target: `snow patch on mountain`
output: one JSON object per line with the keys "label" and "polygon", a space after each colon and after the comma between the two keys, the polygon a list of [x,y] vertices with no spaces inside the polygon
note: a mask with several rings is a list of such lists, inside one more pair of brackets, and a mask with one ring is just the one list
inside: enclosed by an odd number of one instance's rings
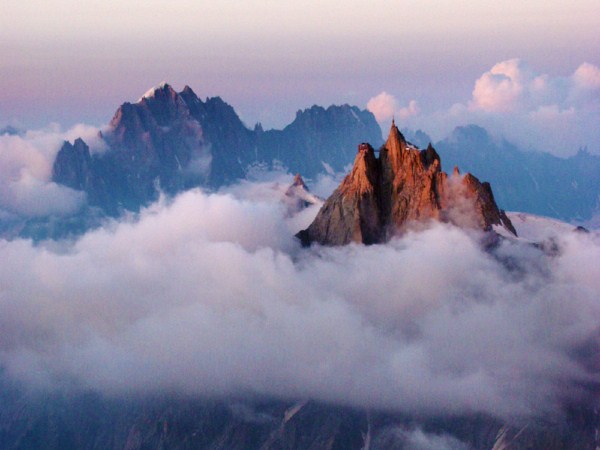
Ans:
{"label": "snow patch on mountain", "polygon": [[[519,238],[530,241],[538,241],[554,237],[559,237],[577,230],[575,225],[550,218],[521,212],[509,212],[507,214],[516,230]],[[496,226],[494,229],[501,234],[501,230],[496,230]]]}
{"label": "snow patch on mountain", "polygon": [[148,99],[150,98],[154,98],[156,94],[156,92],[165,88],[169,84],[165,81],[162,81],[162,82],[146,91],[137,101],[137,103],[141,102],[144,98]]}

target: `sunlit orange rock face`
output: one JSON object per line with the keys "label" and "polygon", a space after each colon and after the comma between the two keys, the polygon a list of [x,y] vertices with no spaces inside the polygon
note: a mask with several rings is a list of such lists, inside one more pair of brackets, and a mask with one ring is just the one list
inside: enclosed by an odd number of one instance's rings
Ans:
{"label": "sunlit orange rock face", "polygon": [[326,202],[311,225],[305,230],[301,231],[298,236],[306,246],[313,242],[325,245],[343,245],[353,242],[368,244],[385,242],[411,228],[422,226],[432,221],[449,222],[461,227],[491,231],[494,225],[503,226],[508,232],[517,235],[507,215],[496,204],[489,183],[482,183],[471,174],[461,175],[456,167],[451,177],[442,171],[440,157],[430,144],[426,150],[420,150],[406,141],[393,122],[386,142],[379,151],[379,158],[371,145],[364,143],[359,145],[353,168]]}

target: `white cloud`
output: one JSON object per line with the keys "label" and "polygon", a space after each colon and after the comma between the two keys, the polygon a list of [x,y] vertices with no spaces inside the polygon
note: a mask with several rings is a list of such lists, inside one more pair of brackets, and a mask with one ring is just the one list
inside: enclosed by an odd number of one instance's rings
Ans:
{"label": "white cloud", "polygon": [[[292,236],[299,224],[284,218],[286,211],[276,196],[264,195],[264,185],[223,194],[207,194],[197,189],[181,195],[169,203],[158,203],[142,213],[141,219],[90,232],[72,245],[34,246],[28,241],[0,241],[0,258],[7,262],[0,270],[0,364],[15,379],[41,386],[75,385],[117,394],[165,390],[202,395],[253,393],[286,398],[310,398],[347,404],[390,408],[410,412],[486,412],[504,417],[554,410],[562,400],[579,397],[583,383],[599,381],[581,350],[597,343],[600,244],[594,235],[575,235],[561,238],[562,254],[552,259],[531,246],[503,245],[497,259],[480,250],[475,238],[453,227],[438,225],[384,245],[302,250]],[[503,266],[504,259],[519,263],[521,268]]]}
{"label": "white cloud", "polygon": [[55,129],[29,131],[22,136],[5,134],[0,136],[0,210],[7,214],[20,217],[34,217],[55,214],[63,215],[75,212],[81,205],[84,199],[83,194],[51,182],[52,163],[64,139],[65,133]]}
{"label": "white cloud", "polygon": [[385,122],[390,120],[395,116],[401,120],[406,120],[410,117],[418,115],[420,112],[420,108],[415,100],[411,100],[407,106],[401,107],[395,97],[384,91],[368,100],[367,109],[374,114],[375,118],[380,122]]}
{"label": "white cloud", "polygon": [[420,109],[416,101],[415,100],[411,100],[408,105],[408,106],[400,108],[397,112],[398,118],[401,120],[406,120],[410,117],[418,115],[420,113]]}
{"label": "white cloud", "polygon": [[384,91],[379,94],[371,98],[367,103],[367,109],[374,114],[376,120],[381,121],[390,120],[395,113],[399,106],[397,101],[394,96],[391,95]]}
{"label": "white cloud", "polygon": [[551,120],[557,117],[564,118],[571,117],[575,116],[576,112],[575,108],[572,107],[567,110],[562,110],[556,105],[548,105],[546,106],[541,106],[536,110],[529,113],[530,116],[542,120]]}
{"label": "white cloud", "polygon": [[587,89],[600,89],[600,68],[592,64],[585,62],[579,66],[573,75],[573,79],[576,85],[576,86]]}
{"label": "white cloud", "polygon": [[520,60],[516,59],[512,59],[497,64],[489,71],[484,74],[475,82],[475,86],[472,92],[473,98],[470,105],[472,109],[480,109],[491,112],[495,111],[502,112],[510,112],[516,109],[523,93],[524,85],[527,81],[526,71]]}
{"label": "white cloud", "polygon": [[[539,72],[519,59],[510,59],[496,64],[474,82],[471,99],[460,100],[449,108],[432,111],[421,111],[417,108],[411,115],[410,104],[405,114],[399,114],[396,102],[397,117],[401,120],[400,126],[423,129],[437,139],[443,139],[457,126],[474,123],[486,128],[496,135],[502,136],[526,148],[531,148],[565,156],[575,154],[580,147],[586,147],[594,153],[600,153],[600,129],[597,125],[600,121],[600,68],[590,63],[582,63],[570,76],[555,76]],[[386,93],[381,103],[391,105],[394,97]]]}

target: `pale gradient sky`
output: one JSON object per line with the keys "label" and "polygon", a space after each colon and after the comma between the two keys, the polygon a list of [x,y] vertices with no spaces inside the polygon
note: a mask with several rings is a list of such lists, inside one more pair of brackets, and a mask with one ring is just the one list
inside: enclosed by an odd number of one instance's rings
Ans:
{"label": "pale gradient sky", "polygon": [[383,91],[393,94],[402,105],[415,98],[422,110],[431,111],[469,101],[476,80],[498,62],[520,57],[540,73],[567,78],[584,61],[600,67],[600,0],[592,0],[472,1],[458,0],[420,1],[362,0],[328,1],[304,0],[142,1],[2,0],[0,4],[0,124],[13,123],[36,127],[55,121],[67,126],[80,121],[100,125],[107,122],[120,102],[134,101],[150,87],[166,79],[179,90],[188,83],[200,97],[219,95],[234,106],[249,126],[260,119],[266,127],[279,127],[291,121],[296,110],[314,104],[349,103],[365,107],[369,99]]}

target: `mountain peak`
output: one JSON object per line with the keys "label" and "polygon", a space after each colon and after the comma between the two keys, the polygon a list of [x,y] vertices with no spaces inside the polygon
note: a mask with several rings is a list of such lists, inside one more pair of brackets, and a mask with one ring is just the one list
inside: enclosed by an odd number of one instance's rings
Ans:
{"label": "mountain peak", "polygon": [[190,86],[186,85],[185,85],[183,90],[179,94],[189,106],[190,103],[199,103],[201,102],[199,98]]}
{"label": "mountain peak", "polygon": [[489,183],[482,183],[469,173],[461,177],[456,169],[453,178],[441,171],[440,157],[431,145],[424,151],[407,144],[394,122],[386,144],[381,148],[379,160],[369,143],[360,144],[353,168],[329,199],[325,203],[312,224],[297,235],[305,245],[315,242],[325,245],[343,245],[353,242],[368,244],[383,242],[417,224],[434,220],[452,223],[457,226],[491,231],[493,225],[499,225],[516,235],[508,217],[497,207]]}
{"label": "mountain peak", "polygon": [[406,140],[395,124],[393,119],[388,136],[381,153],[382,164],[389,167],[394,174],[399,170],[402,163],[403,156],[406,150],[407,146]]}
{"label": "mountain peak", "polygon": [[184,87],[182,92],[190,93],[196,95],[193,90],[190,86],[186,84]]}
{"label": "mountain peak", "polygon": [[483,145],[492,141],[492,138],[486,129],[474,124],[470,124],[468,125],[458,126],[454,128],[454,129],[449,137],[450,141],[459,142],[466,141]]}
{"label": "mountain peak", "polygon": [[292,186],[299,187],[304,188],[302,189],[307,189],[307,187],[303,179],[299,173],[297,173],[294,177],[293,181]]}
{"label": "mountain peak", "polygon": [[403,135],[395,124],[395,120],[393,118],[392,122],[386,143],[386,147],[390,144],[406,144],[406,141]]}
{"label": "mountain peak", "polygon": [[368,143],[363,143],[358,146],[358,150],[352,170],[345,178],[330,198],[326,201],[313,222],[308,229],[300,231],[297,236],[305,247],[314,242],[324,245],[344,245],[351,242],[369,244],[382,242],[384,229],[381,220],[382,216],[380,205],[380,166],[373,149]]}
{"label": "mountain peak", "polygon": [[370,144],[366,143],[361,143],[358,147],[357,153],[351,173],[346,177],[340,186],[341,192],[345,194],[355,193],[359,194],[374,192],[378,183],[378,173],[377,160],[375,156],[374,150]]}
{"label": "mountain peak", "polygon": [[163,81],[159,84],[151,88],[147,91],[138,99],[138,103],[146,99],[150,99],[157,98],[161,96],[170,96],[177,95],[176,91],[165,81]]}
{"label": "mountain peak", "polygon": [[304,181],[299,173],[295,175],[292,185],[291,183],[285,193],[284,201],[287,205],[288,209],[288,215],[292,216],[303,209],[315,204],[322,203],[322,199],[312,194],[304,182]]}

